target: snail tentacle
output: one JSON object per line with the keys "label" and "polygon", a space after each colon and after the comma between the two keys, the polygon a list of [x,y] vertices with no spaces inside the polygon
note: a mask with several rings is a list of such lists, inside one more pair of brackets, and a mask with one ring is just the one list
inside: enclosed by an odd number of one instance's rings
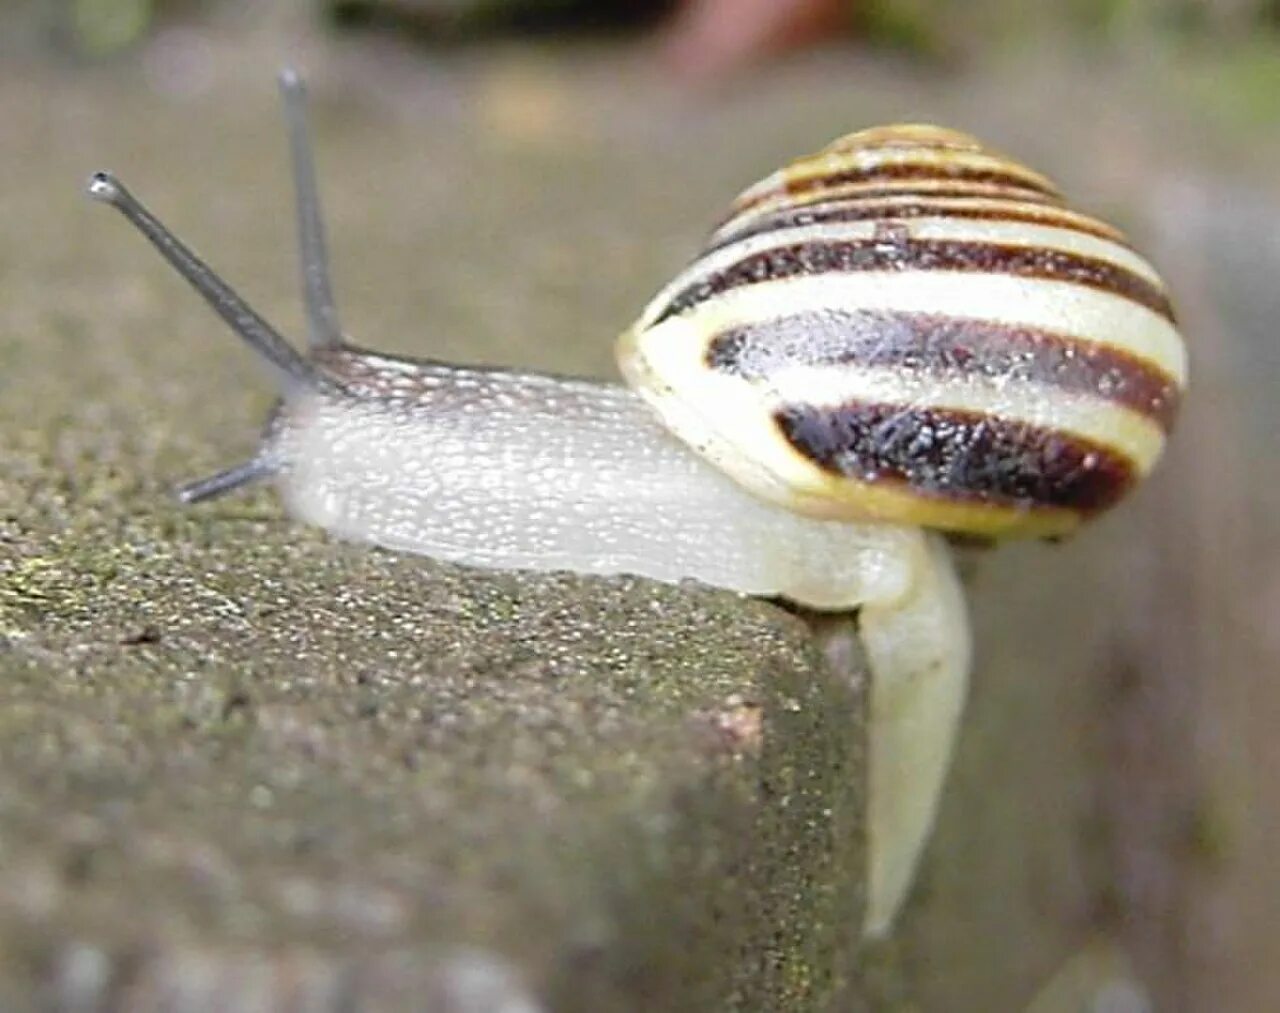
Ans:
{"label": "snail tentacle", "polygon": [[302,290],[308,325],[308,344],[313,349],[341,347],[344,342],[332,288],[324,224],[308,123],[305,83],[295,70],[286,67],[279,75],[278,81],[290,146],[295,197]]}
{"label": "snail tentacle", "polygon": [[179,502],[188,505],[202,502],[219,497],[244,487],[275,476],[278,470],[277,464],[265,457],[256,457],[203,478],[183,483],[174,490],[174,496]]}
{"label": "snail tentacle", "polygon": [[[136,229],[144,235],[177,272],[194,288],[237,335],[272,366],[286,397],[303,391],[330,396],[343,394],[342,385],[296,349],[149,210],[113,175],[112,173],[100,171],[92,176],[86,190],[90,196],[117,209]],[[190,504],[216,498],[277,474],[279,463],[265,448],[248,461],[177,487],[174,494],[180,502]]]}
{"label": "snail tentacle", "polygon": [[100,170],[91,177],[86,189],[90,196],[115,208],[142,234],[240,338],[272,366],[285,392],[296,388],[328,393],[340,393],[339,385],[299,352],[274,328],[154,215],[111,173]]}

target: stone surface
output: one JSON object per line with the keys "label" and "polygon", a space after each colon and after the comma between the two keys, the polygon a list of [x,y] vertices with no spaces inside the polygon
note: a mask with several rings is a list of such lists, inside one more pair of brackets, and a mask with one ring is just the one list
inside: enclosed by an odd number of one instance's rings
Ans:
{"label": "stone surface", "polygon": [[[6,195],[0,634],[0,994],[7,1009],[38,998],[54,1008],[198,1009],[360,1006],[468,1010],[812,1007],[833,991],[857,921],[859,857],[858,687],[828,675],[802,621],[770,605],[696,587],[477,572],[339,544],[283,520],[269,492],[182,510],[165,493],[170,482],[242,454],[270,400],[245,354],[119,222],[78,195],[79,180],[99,161],[113,162],[143,197],[276,314],[291,285],[288,208],[269,64],[251,85],[252,111],[212,94],[199,102],[201,125],[179,158],[190,110],[126,81],[27,81],[47,107],[4,109],[7,171],[45,192]],[[440,271],[455,272],[453,350],[513,312],[519,284],[503,287],[484,190],[474,189]],[[409,302],[421,296],[412,264],[436,247],[426,221],[401,238],[392,207],[361,199]],[[389,149],[355,136],[336,144],[320,99],[326,189],[339,194],[350,172],[375,177]],[[450,211],[448,188],[471,169],[449,151],[427,218]],[[530,151],[504,165],[498,191],[514,190],[540,156]],[[576,253],[552,248],[525,255],[571,265]],[[17,153],[48,159],[48,173],[31,174]],[[410,336],[427,335],[445,313],[425,314]],[[256,146],[272,151],[271,168],[258,179]],[[339,230],[355,193],[334,200]],[[271,264],[280,289],[261,284]]]}
{"label": "stone surface", "polygon": [[[818,57],[696,105],[663,87],[632,54],[508,52],[442,58],[312,36],[283,14],[166,29],[125,64],[84,68],[6,59],[0,75],[0,815],[0,1006],[206,1008],[222,998],[407,1007],[433,996],[442,1008],[799,1008],[831,1008],[1015,1009],[1065,993],[1085,968],[1123,966],[1160,1009],[1255,1008],[1276,990],[1268,950],[1277,936],[1273,765],[1275,545],[1274,181],[1266,176],[1280,146],[1254,63],[1187,63],[1175,73],[1136,58],[1082,73],[1061,55],[938,78],[841,55]],[[857,905],[858,694],[826,673],[801,621],[772,605],[691,587],[478,573],[341,545],[286,522],[268,493],[181,511],[165,495],[171,483],[242,458],[271,399],[249,357],[120,221],[77,193],[89,170],[110,166],[285,330],[299,334],[284,147],[270,75],[287,58],[310,72],[343,315],[358,340],[386,350],[608,375],[609,339],[683,259],[738,186],[848,127],[901,118],[952,121],[1048,169],[1087,204],[1153,239],[1195,335],[1197,390],[1162,473],[1118,514],[1068,547],[1017,546],[970,560],[977,653],[972,702],[935,840],[896,939],[859,952],[839,911]],[[1261,180],[1253,187],[1215,182],[1220,172]]]}
{"label": "stone surface", "polygon": [[[346,1000],[459,989],[453,978],[512,978],[542,1009],[630,1009],[638,1000],[709,1007],[745,988],[783,1009],[824,990],[833,948],[848,946],[843,909],[855,903],[845,846],[857,816],[853,695],[820,677],[800,623],[766,606],[626,581],[595,588],[568,577],[533,581],[477,576],[213,517],[157,527],[135,521],[86,525],[51,555],[21,557],[8,585],[3,679],[4,858],[0,881],[0,941],[10,988],[44,983],[67,1009],[105,993],[126,1008],[250,1008],[255,999],[303,994],[332,1009]],[[164,546],[176,539],[203,544],[179,555]],[[459,999],[440,1008],[488,1009]]]}

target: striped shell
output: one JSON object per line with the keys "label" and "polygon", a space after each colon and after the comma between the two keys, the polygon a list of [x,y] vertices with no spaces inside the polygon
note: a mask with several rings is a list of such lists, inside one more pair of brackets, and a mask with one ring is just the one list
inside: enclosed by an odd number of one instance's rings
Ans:
{"label": "striped shell", "polygon": [[618,343],[622,372],[681,438],[759,495],[814,516],[892,521],[984,536],[1061,535],[1111,505],[1152,468],[1163,447],[1186,382],[1186,356],[1162,280],[1115,228],[1067,208],[1051,181],[959,132],[923,125],[895,125],[853,133],[744,190],[702,253],[655,298]]}

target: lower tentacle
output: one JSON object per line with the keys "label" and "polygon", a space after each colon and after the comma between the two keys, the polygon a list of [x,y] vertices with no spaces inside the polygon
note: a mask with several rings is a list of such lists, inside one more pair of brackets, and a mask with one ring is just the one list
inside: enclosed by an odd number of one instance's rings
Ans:
{"label": "lower tentacle", "polygon": [[175,491],[176,499],[185,504],[191,504],[213,499],[274,476],[278,470],[277,465],[263,455],[205,477],[182,484]]}

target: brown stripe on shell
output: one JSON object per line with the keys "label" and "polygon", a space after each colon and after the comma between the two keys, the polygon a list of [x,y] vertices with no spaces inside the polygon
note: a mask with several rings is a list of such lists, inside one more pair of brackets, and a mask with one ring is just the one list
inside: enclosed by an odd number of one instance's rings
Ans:
{"label": "brown stripe on shell", "polygon": [[978,412],[917,408],[888,404],[850,403],[837,407],[789,406],[775,412],[775,421],[788,444],[827,472],[863,482],[905,486],[922,497],[942,501],[982,503],[1014,508],[1057,507],[1092,514],[1106,509],[1122,497],[1136,479],[1134,466],[1126,457],[1083,438]]}
{"label": "brown stripe on shell", "polygon": [[838,199],[863,199],[910,196],[915,195],[925,198],[984,198],[1010,200],[1056,208],[1064,205],[1061,197],[993,183],[977,183],[948,185],[948,181],[919,181],[906,181],[901,185],[852,185],[829,192],[817,191],[806,194],[791,194],[788,199],[795,207]]}
{"label": "brown stripe on shell", "polygon": [[1099,221],[1052,206],[1010,200],[1002,201],[1000,207],[968,207],[929,202],[928,198],[910,203],[894,203],[864,199],[860,196],[827,204],[806,204],[786,207],[748,219],[742,227],[734,231],[724,231],[705,253],[758,234],[781,229],[838,223],[903,220],[926,218],[1024,223],[1059,228],[1089,235],[1129,247],[1122,233]]}
{"label": "brown stripe on shell", "polygon": [[749,191],[734,202],[733,211],[738,213],[770,198],[784,195],[795,196],[861,183],[937,181],[956,184],[962,191],[966,183],[1001,187],[1035,198],[1061,201],[1061,195],[1051,186],[1016,172],[945,163],[934,164],[907,161],[898,163],[878,161],[872,164],[848,167],[821,174],[794,176],[802,163],[792,166],[780,180],[779,185],[756,193]]}
{"label": "brown stripe on shell", "polygon": [[749,255],[678,292],[654,318],[650,327],[730,290],[752,284],[833,273],[875,271],[949,271],[1000,274],[1078,284],[1114,294],[1144,306],[1172,322],[1173,313],[1166,295],[1159,287],[1127,269],[1100,259],[1053,249],[950,240],[901,239],[874,238],[856,241],[811,241],[780,246]]}
{"label": "brown stripe on shell", "polygon": [[1170,431],[1180,403],[1180,391],[1175,379],[1157,367],[1116,348],[1044,330],[939,314],[867,310],[857,311],[832,310],[799,313],[726,330],[709,341],[704,358],[709,369],[759,381],[789,367],[850,365],[904,370],[942,379],[982,377],[1002,381],[1027,382],[1093,396],[1133,410]]}
{"label": "brown stripe on shell", "polygon": [[[923,200],[972,198],[1005,201],[1054,209],[1064,207],[1061,198],[989,184],[949,185],[934,185],[934,181],[907,181],[897,186],[879,186],[867,184],[846,186],[833,191],[817,191],[806,194],[787,195],[776,189],[753,196],[748,200],[739,199],[715,225],[713,232],[722,230],[739,219],[747,221],[758,215],[770,214],[779,209],[790,208],[794,209],[826,203],[910,197],[917,197]],[[765,206],[771,201],[776,201],[776,208]]]}

